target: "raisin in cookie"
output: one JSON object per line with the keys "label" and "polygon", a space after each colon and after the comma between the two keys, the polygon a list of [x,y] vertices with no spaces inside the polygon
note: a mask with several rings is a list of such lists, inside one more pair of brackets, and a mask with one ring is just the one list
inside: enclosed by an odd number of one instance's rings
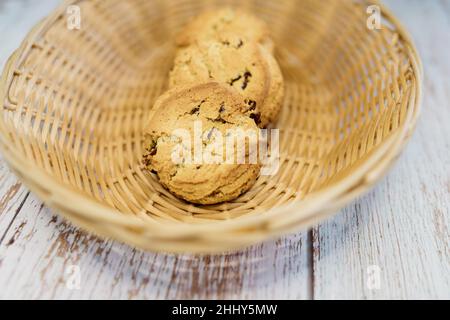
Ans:
{"label": "raisin in cookie", "polygon": [[201,14],[187,25],[177,38],[176,42],[179,47],[188,46],[198,42],[214,40],[235,46],[239,46],[243,42],[254,42],[264,44],[270,51],[273,50],[273,44],[269,36],[269,29],[266,23],[247,12],[236,9],[227,8],[217,10],[207,11]]}
{"label": "raisin in cookie", "polygon": [[[164,187],[177,196],[190,202],[198,204],[213,204],[234,200],[252,187],[256,181],[260,171],[260,166],[256,158],[257,142],[250,139],[244,140],[245,147],[241,154],[237,150],[238,144],[231,144],[232,153],[225,150],[230,150],[226,145],[227,137],[234,136],[239,129],[243,132],[257,134],[259,129],[251,118],[241,112],[246,109],[244,100],[239,94],[222,84],[212,82],[204,84],[178,87],[167,92],[158,99],[153,109],[146,131],[144,163],[147,169],[155,173]],[[239,153],[243,156],[244,161],[237,161]]]}

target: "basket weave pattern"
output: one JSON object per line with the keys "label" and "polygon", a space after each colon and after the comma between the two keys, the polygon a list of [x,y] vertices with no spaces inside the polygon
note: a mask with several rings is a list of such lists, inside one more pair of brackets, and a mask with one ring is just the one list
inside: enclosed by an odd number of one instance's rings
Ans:
{"label": "basket weave pattern", "polygon": [[[366,26],[367,17],[366,8],[374,1],[298,0],[261,1],[143,0],[105,0],[101,1],[70,1],[82,8],[81,30],[68,30],[64,5],[34,29],[9,61],[0,84],[3,111],[0,121],[0,144],[4,157],[23,181],[47,203],[76,224],[101,236],[114,238],[144,249],[176,251],[209,252],[233,249],[311,225],[338,209],[372,186],[390,167],[414,128],[418,116],[420,97],[420,61],[407,35],[384,8],[382,30],[369,30]],[[254,188],[233,202],[212,206],[194,206],[171,196],[142,165],[142,133],[154,101],[165,90],[175,51],[173,39],[183,25],[204,9],[225,4],[243,7],[269,22],[286,84],[286,96],[282,113],[275,127],[280,129],[281,168],[276,176],[260,178]]]}

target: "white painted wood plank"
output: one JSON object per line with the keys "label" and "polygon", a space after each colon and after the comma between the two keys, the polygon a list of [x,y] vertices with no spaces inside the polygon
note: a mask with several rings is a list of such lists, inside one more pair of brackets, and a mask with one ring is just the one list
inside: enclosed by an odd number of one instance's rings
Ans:
{"label": "white painted wood plank", "polygon": [[[429,298],[450,299],[450,147],[449,143],[450,129],[448,122],[450,115],[449,103],[450,99],[450,62],[448,56],[450,49],[450,14],[448,1],[421,1],[391,0],[387,2],[413,34],[423,58],[426,76],[424,110],[418,129],[406,151],[393,171],[373,192],[354,203],[333,219],[314,229],[314,298],[319,299],[383,299]],[[378,290],[371,290],[367,283],[369,279],[368,267],[376,264],[380,269],[380,286]]]}
{"label": "white painted wood plank", "polygon": [[[28,190],[22,186],[22,185],[6,166],[4,162],[0,158],[0,245],[4,240],[4,236],[10,227],[12,222],[18,213],[28,195]],[[0,267],[2,262],[2,258],[0,254]]]}
{"label": "white painted wood plank", "polygon": [[[199,299],[221,298],[230,299],[308,299],[308,271],[305,235],[299,234],[259,245],[237,253],[213,256],[200,257],[185,255],[172,255],[145,253],[111,241],[103,241],[79,231],[51,213],[31,194],[10,228],[0,249],[0,256],[3,260],[0,270],[0,298],[65,299]],[[73,290],[72,265],[80,270],[80,290]]]}

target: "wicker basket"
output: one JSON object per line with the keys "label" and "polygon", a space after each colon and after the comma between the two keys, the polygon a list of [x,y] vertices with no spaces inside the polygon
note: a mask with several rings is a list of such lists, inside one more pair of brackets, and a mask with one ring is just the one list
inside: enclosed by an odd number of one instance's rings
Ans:
{"label": "wicker basket", "polygon": [[[100,236],[112,238],[146,250],[199,253],[228,251],[311,226],[336,211],[373,186],[386,172],[396,159],[415,127],[419,111],[421,91],[421,69],[420,60],[409,37],[388,10],[381,6],[382,28],[373,30],[367,27],[367,8],[374,1],[310,0],[247,1],[173,0],[105,0],[101,1],[72,1],[63,5],[35,28],[8,62],[0,83],[0,96],[3,106],[0,122],[0,145],[4,158],[26,185],[49,205],[75,224]],[[224,4],[245,7],[269,22],[286,82],[286,97],[282,114],[276,127],[280,129],[281,169],[276,176],[260,178],[254,188],[236,201],[213,206],[195,206],[181,201],[163,189],[153,175],[145,171],[140,163],[144,125],[154,101],[166,88],[174,53],[173,38],[185,23],[203,9]],[[67,27],[67,7],[71,3],[81,8],[81,30]]]}

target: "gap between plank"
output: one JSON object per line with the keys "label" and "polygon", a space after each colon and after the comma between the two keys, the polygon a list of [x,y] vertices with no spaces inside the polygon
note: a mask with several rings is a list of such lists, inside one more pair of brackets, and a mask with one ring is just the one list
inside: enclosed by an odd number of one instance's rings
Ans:
{"label": "gap between plank", "polygon": [[24,204],[28,198],[30,194],[28,191],[26,195],[20,204],[18,208],[17,208],[13,218],[11,220],[4,232],[4,233],[0,239],[0,245],[2,244],[12,225],[15,220],[16,219]]}
{"label": "gap between plank", "polygon": [[307,239],[306,237],[307,245],[307,254],[306,252],[307,260],[307,271],[308,285],[307,289],[308,291],[307,293],[308,299],[313,300],[315,299],[314,294],[315,296],[314,289],[314,257],[313,228],[311,228],[307,233]]}

